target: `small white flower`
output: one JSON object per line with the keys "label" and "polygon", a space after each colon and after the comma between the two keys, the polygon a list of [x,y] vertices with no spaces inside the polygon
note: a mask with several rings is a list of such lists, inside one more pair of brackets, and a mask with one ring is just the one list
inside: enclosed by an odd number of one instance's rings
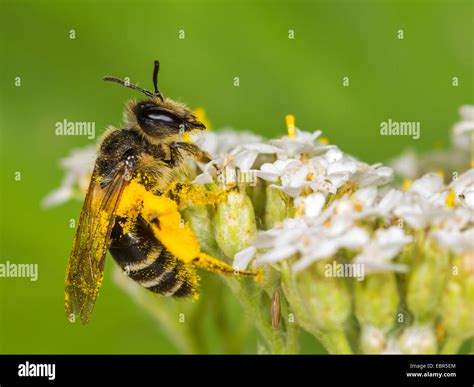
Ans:
{"label": "small white flower", "polygon": [[[237,183],[238,170],[244,174],[256,174],[257,171],[251,169],[259,154],[269,154],[276,153],[277,148],[267,144],[259,143],[252,143],[250,144],[238,145],[228,152],[226,153],[221,152],[221,155],[216,157],[204,167],[203,172],[195,178],[193,182],[197,184],[204,184],[212,182],[216,177],[221,180],[224,184],[232,184]],[[217,177],[217,170],[221,171],[222,175]],[[221,139],[227,137],[228,133],[225,135],[220,135]],[[219,137],[214,136],[214,139]]]}
{"label": "small white flower", "polygon": [[332,163],[340,161],[343,159],[344,155],[342,151],[336,147],[334,147],[326,152],[324,156],[323,156],[325,160],[326,160],[330,163]]}
{"label": "small white flower", "polygon": [[406,192],[403,197],[399,205],[397,205],[393,211],[396,216],[404,220],[412,227],[416,229],[420,229],[425,227],[430,224],[434,225],[438,225],[449,216],[449,212],[444,207],[436,206],[431,203],[417,193]]}
{"label": "small white flower", "polygon": [[470,228],[464,231],[454,230],[449,230],[449,231],[441,229],[439,230],[435,230],[430,236],[437,241],[442,247],[452,251],[455,253],[472,253],[474,250],[474,228]]}
{"label": "small white flower", "polygon": [[321,192],[326,195],[330,193],[335,194],[340,187],[350,180],[352,176],[358,169],[358,161],[350,157],[343,154],[338,148],[334,147],[325,153],[324,155],[315,157],[308,161],[309,175],[311,177],[309,185],[314,192]]}
{"label": "small white flower", "polygon": [[392,211],[400,202],[403,196],[403,192],[399,190],[395,189],[390,189],[382,198],[379,203],[378,202],[377,208],[380,214],[385,215],[386,215]]}
{"label": "small white flower", "polygon": [[345,180],[348,180],[349,176],[353,174],[357,171],[357,165],[354,161],[350,160],[338,160],[328,165],[327,172],[328,176],[334,175],[341,174],[346,176]]}
{"label": "small white flower", "polygon": [[448,210],[445,205],[448,193],[443,183],[442,177],[433,173],[429,173],[412,183],[410,189],[404,193],[399,204],[395,207],[393,211],[395,215],[404,220],[413,228],[423,228],[428,225],[438,225],[452,216],[452,210]]}
{"label": "small white flower", "polygon": [[325,197],[329,194],[336,194],[338,188],[342,186],[346,181],[344,179],[344,175],[342,179],[334,179],[336,178],[331,179],[324,175],[318,176],[312,178],[311,182],[309,183],[309,187],[315,192],[319,192],[324,193]]}
{"label": "small white flower", "polygon": [[257,176],[264,180],[272,182],[276,182],[283,174],[290,170],[295,170],[299,168],[302,164],[299,160],[291,159],[287,159],[285,160],[277,160],[272,163],[267,163],[263,164],[257,172]]}
{"label": "small white flower", "polygon": [[390,219],[393,215],[392,211],[400,202],[403,197],[403,192],[395,189],[381,189],[369,186],[369,187],[362,188],[355,192],[352,197],[357,203],[362,205],[362,209],[358,210],[358,212],[354,214],[354,219],[363,219],[374,216],[386,219]]}
{"label": "small white flower", "polygon": [[266,264],[273,263],[286,259],[292,256],[298,252],[297,246],[291,245],[285,245],[283,246],[279,246],[263,254],[258,257],[258,262],[262,264]]}
{"label": "small white flower", "polygon": [[67,157],[61,160],[61,168],[66,172],[60,187],[47,195],[42,201],[42,207],[46,208],[56,206],[76,197],[84,196],[87,190],[92,172],[96,155],[96,148],[93,144],[80,149],[73,149]]}
{"label": "small white flower", "polygon": [[393,172],[392,168],[384,166],[380,164],[375,164],[371,166],[364,163],[359,163],[359,168],[357,172],[353,177],[352,180],[357,183],[360,187],[371,186],[377,186],[386,184],[392,181],[393,177]]}
{"label": "small white flower", "polygon": [[338,188],[351,179],[352,176],[357,172],[358,166],[356,162],[352,160],[346,158],[329,164],[326,171],[327,175],[327,180],[329,180],[333,186]]}
{"label": "small white flower", "polygon": [[204,171],[204,172],[195,177],[195,179],[191,182],[194,184],[203,185],[214,182],[213,181],[213,176],[208,171]]}
{"label": "small white flower", "polygon": [[264,164],[257,173],[257,176],[267,180],[277,182],[279,177],[280,184],[272,184],[271,187],[284,191],[288,195],[292,197],[297,197],[300,193],[303,187],[307,186],[309,182],[307,179],[309,171],[308,166],[305,165],[298,160],[278,160],[272,164]]}
{"label": "small white flower", "polygon": [[234,256],[233,267],[237,270],[243,270],[247,269],[248,266],[251,261],[254,257],[256,253],[256,248],[257,247],[251,246],[247,248],[242,250]]}
{"label": "small white flower", "polygon": [[[318,238],[315,234],[311,248],[308,248],[305,254],[293,265],[292,269],[296,272],[300,271],[304,269],[314,262],[318,260],[331,257],[341,248],[356,249],[361,248],[368,240],[368,234],[364,229],[356,227],[352,227],[336,234],[337,233],[320,234]],[[322,228],[320,232],[324,231]]]}
{"label": "small white flower", "polygon": [[334,147],[331,145],[322,145],[315,141],[321,135],[321,131],[316,131],[312,133],[303,131],[296,128],[294,137],[285,136],[280,139],[269,141],[270,144],[280,149],[278,153],[279,158],[295,157],[304,154],[312,156],[321,154]]}
{"label": "small white flower", "polygon": [[474,210],[474,169],[470,169],[451,182],[450,187],[456,195],[456,200],[469,209]]}
{"label": "small white flower", "polygon": [[396,158],[390,163],[391,166],[397,174],[406,178],[414,179],[420,176],[420,162],[417,153],[412,149],[407,149],[406,151]]}
{"label": "small white flower", "polygon": [[220,160],[218,161],[213,160],[205,165],[202,173],[196,176],[194,180],[193,181],[194,184],[198,184],[202,185],[210,183],[214,181],[214,176],[216,175],[217,171],[215,165],[216,162],[220,162]]}
{"label": "small white flower", "polygon": [[406,271],[407,268],[403,265],[391,263],[391,260],[396,257],[404,246],[412,241],[412,237],[405,235],[402,229],[395,226],[393,226],[387,229],[381,229],[377,230],[373,239],[368,244],[364,246],[363,251],[355,258],[355,262],[361,264],[365,265],[366,271],[378,272],[383,271]]}
{"label": "small white flower", "polygon": [[377,187],[371,186],[367,186],[369,187],[362,188],[360,189],[354,193],[353,198],[365,208],[368,208],[373,206],[377,197],[378,192]]}
{"label": "small white flower", "polygon": [[304,208],[304,215],[310,217],[315,217],[320,215],[321,211],[325,204],[326,200],[325,196],[321,193],[314,193],[304,197],[299,197],[295,199],[295,207],[298,208],[301,206]]}
{"label": "small white flower", "polygon": [[466,207],[459,207],[455,208],[449,212],[449,216],[446,217],[441,224],[440,229],[447,231],[457,231],[464,230],[468,227],[470,223],[474,223],[474,211]]}
{"label": "small white flower", "polygon": [[428,199],[433,195],[440,192],[444,188],[443,179],[441,176],[435,173],[430,173],[425,175],[419,179],[413,182],[408,192],[415,192],[422,196],[423,198]]}
{"label": "small white flower", "polygon": [[235,148],[231,151],[227,157],[233,159],[233,165],[238,168],[242,170],[250,170],[259,154],[272,154],[276,153],[278,149],[268,144],[259,143],[255,144],[240,145]]}
{"label": "small white flower", "polygon": [[197,132],[193,134],[193,141],[204,150],[206,151],[215,158],[220,156],[224,156],[238,146],[245,144],[250,144],[259,143],[263,140],[260,136],[247,132],[240,132],[229,129],[224,129],[218,132],[213,131]]}
{"label": "small white flower", "polygon": [[452,132],[452,140],[455,145],[459,148],[463,150],[471,152],[472,151],[472,147],[474,132],[474,106],[470,105],[465,105],[460,108],[461,121],[457,122],[453,127]]}

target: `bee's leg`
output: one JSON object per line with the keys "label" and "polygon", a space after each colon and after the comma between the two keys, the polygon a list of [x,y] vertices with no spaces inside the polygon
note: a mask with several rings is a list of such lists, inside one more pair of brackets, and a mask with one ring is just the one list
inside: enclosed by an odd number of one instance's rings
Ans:
{"label": "bee's leg", "polygon": [[225,198],[229,191],[208,191],[202,186],[195,184],[189,184],[174,182],[163,194],[174,201],[179,205],[184,205],[189,202],[196,205],[203,206],[201,205],[215,204],[225,199]]}
{"label": "bee's leg", "polygon": [[174,146],[188,153],[199,162],[208,164],[207,163],[211,161],[211,158],[209,154],[194,143],[182,142],[175,142]]}
{"label": "bee's leg", "polygon": [[217,259],[210,256],[204,253],[200,253],[192,262],[195,266],[205,270],[226,275],[249,276],[258,276],[259,273],[256,271],[242,270],[238,270],[234,268],[230,265]]}
{"label": "bee's leg", "polygon": [[164,160],[170,168],[173,168],[178,166],[182,164],[183,160],[183,156],[180,152],[179,147],[176,142],[172,142],[174,143],[171,143],[169,148],[170,150],[170,159],[168,160]]}
{"label": "bee's leg", "polygon": [[170,159],[165,162],[171,167],[175,167],[183,163],[183,155],[179,152],[182,150],[190,154],[193,158],[202,163],[207,163],[211,161],[210,155],[205,151],[201,149],[196,145],[192,143],[182,142],[174,142],[170,144]]}

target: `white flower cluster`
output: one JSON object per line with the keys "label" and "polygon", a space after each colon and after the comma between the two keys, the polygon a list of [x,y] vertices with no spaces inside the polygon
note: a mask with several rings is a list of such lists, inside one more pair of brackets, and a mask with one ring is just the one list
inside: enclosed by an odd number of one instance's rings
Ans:
{"label": "white flower cluster", "polygon": [[[406,270],[406,266],[392,262],[404,246],[414,240],[409,230],[429,229],[428,238],[434,239],[442,246],[455,252],[472,251],[474,236],[473,220],[474,200],[474,170],[470,169],[460,176],[455,176],[449,185],[443,184],[443,177],[438,174],[430,173],[415,181],[404,191],[387,184],[392,180],[392,169],[379,164],[369,165],[349,156],[333,145],[323,145],[317,142],[321,132],[310,133],[296,130],[295,135],[266,143],[239,144],[227,153],[222,153],[209,165],[217,165],[220,169],[227,168],[252,169],[259,154],[272,154],[274,159],[255,168],[256,175],[274,188],[282,191],[292,198],[297,215],[284,220],[273,229],[259,232],[251,246],[234,256],[234,267],[242,270],[246,268],[255,255],[258,265],[271,263],[294,257],[293,270],[300,271],[315,261],[331,257],[343,248],[355,254],[355,262],[364,264],[368,271]],[[215,179],[216,169],[207,167],[194,181],[207,184]],[[375,230],[363,225],[375,219],[381,219],[384,225]],[[334,199],[344,186],[351,186],[355,190]]]}
{"label": "white flower cluster", "polygon": [[[317,141],[321,134],[321,130],[311,133],[297,130],[294,136],[285,136],[281,139],[271,140],[267,143],[259,142],[245,143],[246,135],[242,136],[237,146],[227,152],[218,151],[213,147],[214,151],[210,154],[219,154],[214,160],[204,168],[204,172],[195,179],[195,183],[204,184],[212,181],[216,176],[216,169],[212,166],[217,166],[220,171],[232,169],[237,169],[248,173],[255,172],[256,176],[271,183],[272,187],[281,190],[291,197],[297,198],[305,187],[315,192],[321,192],[326,195],[330,193],[335,194],[337,189],[349,181],[356,183],[359,187],[383,185],[392,179],[392,169],[378,164],[371,166],[345,154],[334,145],[324,145]],[[230,144],[236,141],[236,135],[220,134],[211,133],[212,143]],[[275,161],[264,163],[258,168],[253,169],[259,154],[264,155],[274,155]],[[229,142],[225,138],[229,136]]]}
{"label": "white flower cluster", "polygon": [[[343,248],[356,252],[355,262],[365,264],[367,270],[405,270],[402,265],[391,263],[403,247],[412,240],[412,236],[406,234],[403,226],[405,222],[412,230],[429,228],[428,238],[433,238],[443,247],[457,253],[474,251],[474,170],[470,169],[446,187],[442,181],[442,177],[436,174],[428,174],[413,183],[407,191],[385,187],[367,186],[332,202],[327,208],[323,209],[326,199],[322,193],[316,192],[304,197],[296,197],[295,206],[304,205],[304,215],[287,219],[273,229],[259,232],[252,246],[236,255],[234,265],[242,270],[249,262],[256,249],[262,249],[266,251],[257,256],[257,262],[261,264],[274,262],[294,256],[298,258],[293,267],[295,271],[301,270],[316,260],[331,257]],[[379,228],[371,235],[370,230],[363,227],[365,222],[375,218],[382,219],[388,227]]]}

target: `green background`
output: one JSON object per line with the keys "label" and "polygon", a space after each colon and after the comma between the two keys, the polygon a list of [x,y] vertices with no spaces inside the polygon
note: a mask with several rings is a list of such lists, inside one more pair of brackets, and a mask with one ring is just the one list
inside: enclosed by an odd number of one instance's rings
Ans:
{"label": "green background", "polygon": [[[372,162],[388,160],[410,145],[422,151],[449,144],[449,128],[458,118],[459,105],[473,102],[473,5],[472,1],[340,2],[269,2],[153,1],[103,2],[4,1],[0,1],[1,99],[0,262],[39,263],[39,281],[31,282],[27,279],[0,279],[0,353],[173,353],[177,350],[151,319],[112,280],[113,261],[107,264],[105,282],[91,324],[86,327],[68,324],[63,315],[63,279],[74,229],[69,228],[69,219],[78,217],[81,203],[75,201],[47,211],[40,209],[40,200],[61,182],[62,174],[57,162],[73,148],[91,143],[86,137],[55,136],[55,123],[66,118],[71,121],[95,121],[98,134],[109,124],[120,125],[125,100],[141,96],[130,90],[102,82],[103,75],[125,76],[151,89],[152,60],[161,60],[160,88],[165,95],[188,102],[191,107],[204,107],[215,128],[229,126],[271,136],[284,134],[284,114],[295,113],[298,126],[309,131],[322,129],[332,142],[366,161]],[[390,119],[401,121],[421,121],[421,138],[415,141],[408,137],[380,137],[379,122]],[[222,284],[223,296],[230,310],[221,312],[231,316],[230,329],[238,330],[246,323],[239,308]],[[219,343],[224,340],[210,324],[205,331],[211,343],[210,351],[224,351]],[[254,352],[258,338],[252,331],[235,351]],[[321,348],[308,336],[303,339],[303,352],[318,352]],[[350,87],[342,87],[343,76],[350,78]],[[452,87],[451,79],[459,76],[459,87]],[[288,39],[288,29],[295,30],[295,40]],[[68,39],[71,28],[76,31],[76,40]],[[178,39],[179,29],[185,30],[185,40]],[[21,77],[21,88],[13,84],[16,76]],[[232,79],[240,77],[240,87],[234,87]],[[404,40],[397,39],[397,32],[404,29]],[[21,182],[14,179],[15,171],[21,172]]]}

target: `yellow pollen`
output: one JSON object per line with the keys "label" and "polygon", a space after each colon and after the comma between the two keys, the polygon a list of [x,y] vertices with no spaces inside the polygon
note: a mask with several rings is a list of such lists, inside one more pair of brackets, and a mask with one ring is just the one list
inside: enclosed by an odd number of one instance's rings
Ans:
{"label": "yellow pollen", "polygon": [[436,173],[438,175],[444,179],[445,175],[444,171],[442,170],[437,170]]}
{"label": "yellow pollen", "polygon": [[363,208],[362,203],[360,201],[356,201],[354,204],[354,207],[357,212],[362,212]]}
{"label": "yellow pollen", "polygon": [[403,192],[404,191],[408,191],[410,188],[412,184],[412,180],[410,179],[404,179],[402,187]]}
{"label": "yellow pollen", "polygon": [[327,145],[329,144],[329,140],[328,137],[322,136],[324,137],[319,138],[319,141],[318,139],[319,144],[323,145]]}
{"label": "yellow pollen", "polygon": [[454,192],[453,191],[449,191],[447,197],[446,195],[445,204],[446,208],[452,208],[455,206],[455,202],[456,196]]}
{"label": "yellow pollen", "polygon": [[285,116],[285,121],[289,137],[292,138],[294,138],[295,134],[295,119],[294,115],[289,114]]}
{"label": "yellow pollen", "polygon": [[192,139],[189,132],[185,132],[183,135],[183,140],[188,143],[191,143],[192,141]]}
{"label": "yellow pollen", "polygon": [[304,205],[302,204],[296,208],[295,215],[303,215],[304,213]]}
{"label": "yellow pollen", "polygon": [[258,268],[257,273],[254,280],[255,280],[255,282],[259,283],[263,283],[264,278],[264,274],[262,270]]}

